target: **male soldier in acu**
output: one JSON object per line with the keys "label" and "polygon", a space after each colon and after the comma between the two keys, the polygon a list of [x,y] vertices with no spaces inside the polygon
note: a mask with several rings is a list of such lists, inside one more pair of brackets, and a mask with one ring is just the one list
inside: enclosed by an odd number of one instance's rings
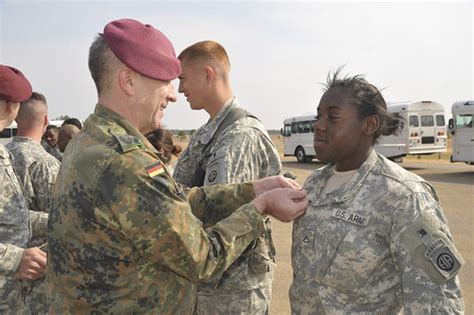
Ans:
{"label": "male soldier in acu", "polygon": [[[46,213],[29,210],[13,168],[11,153],[0,143],[0,259],[0,313],[17,314],[25,311],[24,301],[26,297],[25,289],[31,286],[27,283],[43,276],[46,265],[46,254],[37,247],[29,247],[31,236],[38,236],[46,231],[47,215]],[[27,100],[32,94],[31,85],[20,71],[12,67],[0,65],[0,131],[12,123],[17,115],[21,101]]]}
{"label": "male soldier in acu", "polygon": [[[230,62],[226,51],[219,43],[212,41],[201,41],[187,48],[177,57],[181,60],[182,73],[180,77],[179,92],[184,94],[193,110],[205,110],[210,116],[210,120],[193,134],[188,147],[179,159],[173,176],[177,182],[189,187],[206,186],[217,184],[246,182],[281,173],[281,164],[277,151],[263,125],[257,118],[241,108],[232,91],[229,74],[230,70]],[[250,245],[221,278],[216,278],[207,283],[200,283],[198,287],[198,296],[197,313],[202,314],[267,314],[271,297],[271,287],[274,275],[274,266],[275,252],[272,241],[270,220],[266,220],[265,233]]]}
{"label": "male soldier in acu", "polygon": [[[126,19],[110,22],[92,44],[89,54],[89,67],[98,91],[99,102],[94,112],[85,122],[82,130],[68,145],[53,193],[53,206],[50,213],[48,240],[50,257],[47,270],[48,291],[51,302],[51,313],[170,314],[190,314],[194,311],[196,299],[196,282],[222,273],[264,230],[265,215],[270,214],[285,221],[289,221],[302,214],[308,203],[305,192],[298,190],[296,182],[279,177],[273,177],[251,183],[190,189],[187,197],[173,180],[167,168],[158,157],[158,153],[144,135],[160,127],[163,110],[177,98],[171,82],[182,72],[170,41],[154,27],[134,20]],[[202,222],[214,221],[218,217],[223,220],[204,229]]]}
{"label": "male soldier in acu", "polygon": [[59,133],[59,127],[58,127],[54,125],[48,125],[46,131],[43,136],[43,140],[42,144],[46,151],[60,161],[62,160],[62,155],[57,144],[58,143]]}
{"label": "male soldier in acu", "polygon": [[[30,209],[36,211],[49,212],[50,202],[50,194],[56,179],[60,164],[58,160],[46,152],[44,148],[40,144],[42,136],[48,124],[47,105],[46,99],[41,93],[33,92],[30,99],[21,103],[16,120],[18,126],[18,130],[17,134],[10,143],[6,145],[14,157],[13,164],[14,169],[17,175],[26,200]],[[48,308],[44,278],[28,283],[24,283],[26,291],[30,292],[25,297],[26,306],[32,314],[44,314],[48,312]],[[45,230],[41,233],[41,237],[31,239],[30,246],[39,246],[46,243],[46,226],[43,226]],[[47,252],[44,247],[43,251]]]}

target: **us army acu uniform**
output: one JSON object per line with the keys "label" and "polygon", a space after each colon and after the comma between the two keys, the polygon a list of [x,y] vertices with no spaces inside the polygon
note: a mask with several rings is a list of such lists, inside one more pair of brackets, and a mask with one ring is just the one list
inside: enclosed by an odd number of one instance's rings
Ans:
{"label": "us army acu uniform", "polygon": [[[188,147],[180,157],[174,172],[174,177],[177,182],[187,186],[196,186],[196,181],[195,169],[203,168],[203,183],[197,183],[197,186],[207,186],[216,184],[246,182],[281,173],[281,164],[277,151],[260,121],[251,116],[242,117],[224,128],[220,134],[216,135],[217,131],[231,111],[240,106],[235,98],[219,112],[214,120],[210,120],[193,134]],[[271,236],[271,222],[267,218],[265,234],[254,242],[249,247],[222,276],[208,283],[200,283],[198,287],[198,295],[197,314],[263,314],[268,313],[271,295],[271,286],[273,281],[275,252]],[[208,145],[211,141],[215,141],[212,145]]]}
{"label": "us army acu uniform", "polygon": [[315,171],[307,180],[304,187],[308,192],[308,197],[312,201],[305,214],[296,221],[293,228],[292,261],[294,277],[290,290],[290,301],[293,314],[397,314],[401,309],[406,314],[463,314],[464,308],[457,274],[463,261],[455,247],[434,189],[422,179],[374,152],[362,165],[348,182],[334,191],[321,197],[321,193],[333,172],[334,166],[329,165]]}
{"label": "us army acu uniform", "polygon": [[28,210],[27,204],[21,190],[21,188],[13,169],[10,154],[6,148],[0,144],[0,244],[0,313],[16,314],[20,312],[24,309],[24,305],[23,301],[29,287],[24,281],[15,279],[15,275],[21,261],[24,249],[29,247],[29,241],[32,236],[45,237],[46,226],[47,222],[47,214],[45,213]]}
{"label": "us army acu uniform", "polygon": [[[15,136],[6,146],[13,155],[13,166],[25,196],[29,209],[37,211],[49,212],[51,193],[61,163],[55,158],[46,152],[44,148],[38,143],[27,137],[23,137]],[[33,281],[24,281],[25,288],[29,286],[32,288],[27,289],[28,294],[26,295],[25,300],[27,307],[33,314],[44,314],[48,312],[49,307],[47,303],[45,279],[44,278]],[[41,246],[46,243],[46,230],[43,235],[37,238],[33,237],[30,242],[29,247]]]}
{"label": "us army acu uniform", "polygon": [[[98,104],[94,113],[87,119],[80,134],[69,142],[53,193],[53,206],[50,212],[48,244],[50,250],[47,270],[48,292],[51,299],[51,313],[101,313],[191,314],[195,306],[197,281],[222,273],[264,229],[264,218],[252,204],[245,204],[255,197],[252,184],[231,185],[224,187],[195,188],[189,191],[189,201],[172,179],[166,167],[157,157],[157,152],[141,133],[126,120],[116,113]],[[204,229],[201,222],[216,221],[228,217],[215,225]]]}
{"label": "us army acu uniform", "polygon": [[46,151],[48,153],[54,157],[59,161],[63,160],[62,159],[62,153],[61,153],[57,144],[53,147],[52,147],[45,141],[43,142],[42,143],[43,147]]}

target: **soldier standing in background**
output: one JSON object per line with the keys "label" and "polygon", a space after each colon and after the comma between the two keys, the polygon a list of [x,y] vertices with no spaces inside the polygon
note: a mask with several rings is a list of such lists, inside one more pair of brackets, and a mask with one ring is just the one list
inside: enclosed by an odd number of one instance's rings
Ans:
{"label": "soldier standing in background", "polygon": [[[40,142],[48,124],[48,110],[46,98],[41,93],[33,92],[30,99],[21,103],[16,120],[18,131],[16,136],[6,146],[14,157],[13,166],[27,202],[29,209],[37,211],[49,212],[50,202],[50,195],[60,166],[60,162],[45,151]],[[32,314],[43,314],[47,313],[49,307],[47,303],[46,290],[44,278],[31,282],[24,281],[25,290],[27,293],[25,299],[26,306]],[[29,247],[39,246],[46,243],[46,230],[41,233],[41,237],[33,237],[29,243]],[[45,247],[41,250],[47,252]]]}
{"label": "soldier standing in background", "polygon": [[59,127],[58,127],[54,125],[48,125],[44,134],[42,138],[43,138],[42,144],[46,151],[54,157],[60,161],[62,160],[62,155],[57,144],[59,136]]}
{"label": "soldier standing in background", "polygon": [[[264,232],[265,215],[270,214],[287,222],[302,214],[308,203],[305,192],[297,190],[296,182],[279,177],[273,177],[253,183],[190,189],[187,196],[175,182],[156,151],[144,135],[160,127],[164,109],[177,98],[171,82],[182,72],[170,41],[153,26],[129,19],[111,21],[93,42],[89,52],[89,68],[98,92],[98,103],[93,114],[86,120],[80,134],[72,139],[65,154],[53,193],[53,202],[48,227],[49,256],[47,271],[48,290],[52,313],[109,313],[190,314],[195,310],[196,282],[224,271],[244,250],[249,244]],[[202,222],[212,221],[217,217],[223,220],[212,226],[203,229]]]}
{"label": "soldier standing in background", "polygon": [[65,150],[68,144],[74,136],[75,137],[80,131],[80,130],[76,125],[72,124],[63,124],[59,131],[58,143],[57,144],[59,149],[62,154]]}
{"label": "soldier standing in background", "polygon": [[[12,158],[8,150],[0,143],[0,268],[0,313],[16,314],[25,310],[24,302],[26,291],[29,286],[25,286],[25,281],[32,281],[43,277],[46,264],[46,253],[36,247],[29,247],[30,236],[38,237],[45,236],[47,217],[46,213],[29,210],[16,175],[15,175],[12,164]],[[25,101],[30,97],[32,92],[31,85],[20,71],[12,67],[0,65],[0,131],[11,124],[17,115],[21,100]]]}
{"label": "soldier standing in background", "polygon": [[[180,157],[175,169],[174,178],[177,182],[189,187],[214,185],[214,184],[246,182],[281,173],[281,164],[278,153],[262,123],[257,118],[241,108],[232,91],[230,80],[230,61],[225,49],[219,43],[212,41],[202,41],[194,44],[184,50],[178,57],[181,63],[182,73],[180,77],[179,92],[184,94],[193,110],[205,110],[210,116],[209,121],[194,133],[187,148]],[[202,314],[267,314],[269,309],[274,271],[275,251],[271,236],[271,223],[268,218],[265,225],[265,233],[251,244],[226,272],[223,276],[208,283],[200,283],[198,287],[197,313]]]}

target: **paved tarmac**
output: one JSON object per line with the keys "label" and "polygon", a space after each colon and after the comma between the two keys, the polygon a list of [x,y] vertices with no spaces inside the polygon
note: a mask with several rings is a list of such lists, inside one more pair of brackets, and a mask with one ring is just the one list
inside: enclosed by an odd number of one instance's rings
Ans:
{"label": "paved tarmac", "polygon": [[[436,189],[439,195],[442,207],[448,219],[448,224],[454,238],[457,247],[466,262],[461,271],[460,276],[466,309],[466,314],[474,314],[474,227],[474,166],[458,163],[416,160],[405,160],[402,164],[406,169],[419,175],[431,183]],[[273,235],[277,252],[277,266],[273,288],[273,295],[269,314],[290,314],[288,290],[292,280],[291,255],[291,238],[292,224],[281,223],[274,219],[273,224],[274,228]],[[302,184],[311,171],[322,165],[315,162],[303,164],[297,163],[294,157],[282,158],[284,171],[290,170],[297,175],[297,181]]]}

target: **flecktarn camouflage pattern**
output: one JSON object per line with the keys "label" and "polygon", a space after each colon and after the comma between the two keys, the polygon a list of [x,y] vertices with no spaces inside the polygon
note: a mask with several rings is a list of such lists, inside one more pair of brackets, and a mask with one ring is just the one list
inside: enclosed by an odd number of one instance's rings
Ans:
{"label": "flecktarn camouflage pattern", "polygon": [[[255,197],[252,184],[244,184],[195,188],[187,192],[187,199],[180,187],[172,179],[166,167],[159,159],[155,150],[142,134],[123,118],[104,106],[97,105],[95,112],[88,118],[80,134],[71,140],[63,160],[53,195],[53,206],[50,212],[48,241],[50,253],[47,270],[48,290],[51,300],[51,313],[107,313],[190,314],[194,311],[196,295],[196,282],[222,273],[245,249],[257,237],[264,232],[264,218],[253,205],[247,203]],[[215,221],[216,217],[227,218],[214,225],[203,229],[203,223]]]}

